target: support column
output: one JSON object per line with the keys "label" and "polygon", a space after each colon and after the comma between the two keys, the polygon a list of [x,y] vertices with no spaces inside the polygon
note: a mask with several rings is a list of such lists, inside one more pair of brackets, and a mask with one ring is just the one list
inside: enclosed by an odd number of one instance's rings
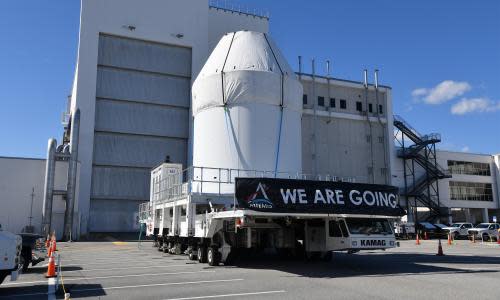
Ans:
{"label": "support column", "polygon": [[488,208],[483,208],[482,211],[482,215],[483,221],[481,222],[485,223],[489,223],[489,217]]}
{"label": "support column", "polygon": [[471,217],[470,209],[469,208],[465,208],[464,210],[465,212],[465,216],[466,222],[470,223],[474,223]]}

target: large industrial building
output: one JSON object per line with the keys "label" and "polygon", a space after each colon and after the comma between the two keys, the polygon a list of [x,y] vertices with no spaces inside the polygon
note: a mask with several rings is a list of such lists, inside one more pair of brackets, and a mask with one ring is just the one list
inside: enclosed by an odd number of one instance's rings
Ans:
{"label": "large industrial building", "polygon": [[[73,120],[76,110],[80,110],[79,134],[75,138],[74,121],[65,122],[63,138],[58,148],[63,152],[57,155],[56,186],[60,180],[72,181],[66,175],[69,156],[64,145],[78,143],[78,170],[76,174],[73,232],[73,237],[100,232],[134,232],[138,230],[137,213],[139,204],[150,200],[150,170],[165,160],[188,167],[193,165],[194,126],[192,104],[192,85],[221,38],[232,32],[243,30],[268,34],[269,18],[265,15],[212,5],[206,0],[146,0],[82,0],[77,64],[66,119]],[[499,156],[481,155],[435,151],[435,143],[440,141],[421,135],[393,117],[391,88],[374,82],[370,85],[360,69],[360,82],[331,77],[328,66],[325,72],[315,72],[320,64],[300,59],[295,75],[301,84],[303,92],[300,124],[301,140],[297,145],[285,145],[301,149],[301,177],[322,180],[338,180],[380,184],[392,184],[400,187],[402,207],[410,207],[408,220],[436,218],[444,222],[454,219],[480,221],[493,218],[499,211]],[[410,144],[394,146],[394,132],[405,131]],[[53,194],[63,205],[66,198],[64,182]],[[1,201],[16,201],[26,194],[20,191]],[[304,73],[301,66],[312,63],[312,73]],[[17,160],[6,158],[1,163],[16,164]],[[39,168],[46,161],[36,161],[32,167]],[[11,231],[20,231],[19,225],[11,225]],[[275,165],[270,165],[265,171],[275,170]],[[41,216],[35,226],[40,231]],[[41,204],[37,204],[37,213],[41,214]],[[51,229],[63,229],[54,223]],[[45,177],[35,179],[43,182]]]}

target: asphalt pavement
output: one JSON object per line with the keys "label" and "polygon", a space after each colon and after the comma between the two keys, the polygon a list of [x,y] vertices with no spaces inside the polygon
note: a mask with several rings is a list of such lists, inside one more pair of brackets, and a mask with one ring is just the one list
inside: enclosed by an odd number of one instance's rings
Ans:
{"label": "asphalt pavement", "polygon": [[283,260],[271,255],[241,261],[232,266],[213,267],[188,260],[186,255],[174,255],[161,253],[148,242],[90,242],[58,243],[61,267],[58,292],[54,295],[48,292],[50,284],[44,276],[45,264],[32,268],[16,282],[5,281],[0,287],[0,299],[64,299],[64,291],[71,294],[71,299],[221,299],[229,298],[262,299],[459,299],[500,299],[500,245],[491,243],[477,243],[461,240],[450,246],[443,241],[444,256],[437,256],[437,240],[426,240],[418,247],[414,241],[401,241],[401,247],[385,251],[370,251],[353,254],[335,253],[331,262],[316,261],[312,262]]}

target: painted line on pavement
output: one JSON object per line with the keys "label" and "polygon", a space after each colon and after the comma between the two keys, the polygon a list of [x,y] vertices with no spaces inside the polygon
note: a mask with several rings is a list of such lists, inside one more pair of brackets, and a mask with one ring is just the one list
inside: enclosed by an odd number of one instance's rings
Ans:
{"label": "painted line on pavement", "polygon": [[[65,282],[85,279],[86,280],[116,278],[136,277],[147,276],[171,275],[193,274],[202,273],[215,273],[215,271],[186,271],[184,272],[173,272],[163,273],[143,274],[139,274],[117,275],[105,276],[91,277],[87,277],[83,276],[77,277],[72,277],[64,279]],[[47,281],[32,281],[28,282],[17,282],[4,284],[3,286],[16,286],[27,284],[45,283]],[[49,285],[51,280],[53,278],[49,278]],[[72,271],[67,271],[63,273],[71,272]]]}
{"label": "painted line on pavement", "polygon": [[213,295],[199,296],[189,297],[177,298],[173,298],[163,299],[166,300],[184,300],[199,299],[216,298],[235,297],[244,296],[261,295],[268,294],[283,293],[287,292],[284,290],[277,290],[275,291],[252,292],[246,293],[227,294]]}
{"label": "painted line on pavement", "polygon": [[48,300],[55,300],[55,293],[56,289],[55,284],[56,281],[55,278],[48,278],[48,290],[47,297],[48,295]]}
{"label": "painted line on pavement", "polygon": [[96,288],[76,289],[72,289],[71,293],[80,292],[92,291],[111,290],[119,289],[136,288],[146,287],[165,286],[181,285],[192,284],[215,283],[224,282],[228,282],[243,281],[244,279],[239,278],[241,279],[231,279],[221,280],[199,281],[179,282],[167,283],[149,284],[141,285],[119,286],[108,287]]}

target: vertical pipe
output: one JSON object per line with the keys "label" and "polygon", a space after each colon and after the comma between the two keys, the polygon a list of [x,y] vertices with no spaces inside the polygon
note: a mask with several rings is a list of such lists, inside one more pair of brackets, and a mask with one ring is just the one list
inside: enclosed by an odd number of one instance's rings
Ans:
{"label": "vertical pipe", "polygon": [[45,178],[44,187],[44,195],[42,217],[42,235],[47,236],[51,231],[52,209],[54,183],[55,169],[55,156],[57,141],[53,138],[48,140],[48,144],[46,166]]}
{"label": "vertical pipe", "polygon": [[384,168],[386,168],[385,178],[385,182],[386,184],[390,184],[390,174],[388,166],[387,151],[388,151],[386,143],[386,137],[385,133],[386,129],[381,119],[379,107],[380,103],[379,98],[379,94],[378,90],[379,86],[378,81],[378,74],[379,70],[375,68],[374,75],[375,94],[376,100],[376,106],[375,108],[377,112],[377,116],[382,132],[382,139],[384,155]]}
{"label": "vertical pipe", "polygon": [[315,59],[313,58],[311,62],[312,64],[312,93],[313,113],[314,113],[313,118],[313,135],[312,133],[313,144],[312,142],[313,148],[312,154],[313,162],[313,174],[315,178],[317,175],[317,137],[316,139],[317,131],[317,100],[315,88]]}
{"label": "vertical pipe", "polygon": [[365,99],[365,110],[367,122],[369,129],[369,137],[370,149],[371,171],[371,183],[375,183],[375,175],[374,177],[375,172],[374,163],[373,146],[373,142],[372,125],[370,119],[368,108],[369,105],[368,100],[368,72],[366,68],[364,71],[364,77]]}
{"label": "vertical pipe", "polygon": [[302,56],[298,56],[298,61],[299,75],[302,74]]}
{"label": "vertical pipe", "polygon": [[78,149],[79,139],[80,117],[80,110],[77,108],[72,117],[71,127],[70,146],[70,157],[68,169],[67,197],[64,223],[64,240],[71,241],[72,237],[73,217],[75,201],[76,179],[77,171]]}

